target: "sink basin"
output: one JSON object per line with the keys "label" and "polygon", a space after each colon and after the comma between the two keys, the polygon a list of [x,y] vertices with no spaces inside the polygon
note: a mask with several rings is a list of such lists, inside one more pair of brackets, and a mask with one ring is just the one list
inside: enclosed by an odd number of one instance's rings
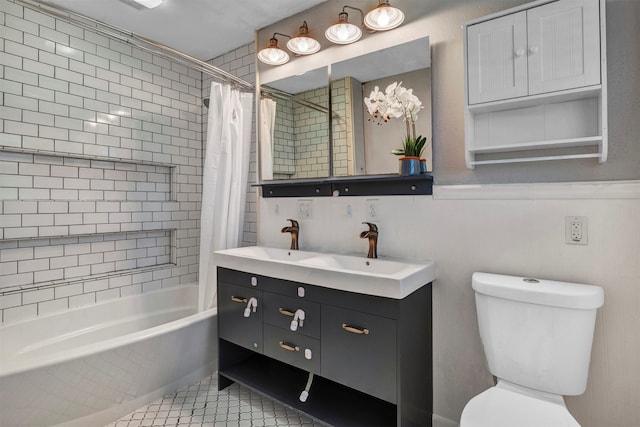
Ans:
{"label": "sink basin", "polygon": [[297,261],[316,256],[316,253],[303,251],[259,246],[251,246],[247,247],[238,248],[220,251],[217,253],[225,253],[237,256],[264,260],[279,261]]}
{"label": "sink basin", "polygon": [[421,268],[421,265],[403,262],[393,261],[382,259],[371,259],[352,256],[326,254],[322,255],[303,259],[299,263],[306,265],[338,271],[345,271],[358,272],[371,275],[402,276],[411,272],[409,271]]}
{"label": "sink basin", "polygon": [[370,259],[364,257],[282,249],[256,246],[214,251],[214,262],[219,266],[244,271],[255,274],[336,289],[365,294],[398,299],[402,299],[436,278],[436,267],[434,261],[410,262],[401,260],[380,258]]}

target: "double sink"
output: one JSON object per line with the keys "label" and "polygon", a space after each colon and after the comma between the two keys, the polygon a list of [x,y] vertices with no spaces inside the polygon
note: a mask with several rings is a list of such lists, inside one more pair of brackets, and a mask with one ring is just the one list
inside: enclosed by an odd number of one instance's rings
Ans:
{"label": "double sink", "polygon": [[218,266],[286,280],[364,294],[396,299],[402,299],[421,287],[433,281],[436,276],[436,264],[430,260],[415,262],[383,258],[368,259],[364,257],[275,248],[260,246],[250,246],[213,252],[213,262]]}

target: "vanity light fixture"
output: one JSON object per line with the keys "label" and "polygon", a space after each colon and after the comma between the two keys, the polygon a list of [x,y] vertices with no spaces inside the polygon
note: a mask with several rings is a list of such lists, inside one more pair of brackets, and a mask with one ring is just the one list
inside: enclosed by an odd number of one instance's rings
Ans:
{"label": "vanity light fixture", "polygon": [[316,40],[309,36],[309,31],[308,26],[306,21],[303,21],[303,25],[299,27],[299,31],[296,37],[291,38],[287,43],[287,48],[292,52],[297,55],[307,55],[315,53],[320,50],[320,43]]}
{"label": "vanity light fixture", "polygon": [[165,0],[133,0],[136,2],[148,8],[154,8],[160,5]]}
{"label": "vanity light fixture", "polygon": [[399,9],[390,5],[388,0],[378,0],[379,2],[378,6],[374,9],[368,12],[364,18],[364,23],[369,29],[377,31],[386,31],[398,27],[404,20],[404,13]]}
{"label": "vanity light fixture", "polygon": [[287,63],[289,60],[289,54],[285,51],[278,47],[278,41],[275,36],[279,35],[290,38],[288,35],[275,32],[269,42],[269,45],[265,48],[261,49],[258,54],[258,59],[264,63],[270,65],[281,65]]}
{"label": "vanity light fixture", "polygon": [[362,17],[364,15],[361,9],[356,8],[349,6],[344,6],[342,10],[339,14],[339,21],[327,29],[324,36],[330,41],[337,44],[350,44],[360,39],[362,35],[362,31],[360,27],[354,24],[348,22],[348,13],[344,10],[348,8],[359,11]]}

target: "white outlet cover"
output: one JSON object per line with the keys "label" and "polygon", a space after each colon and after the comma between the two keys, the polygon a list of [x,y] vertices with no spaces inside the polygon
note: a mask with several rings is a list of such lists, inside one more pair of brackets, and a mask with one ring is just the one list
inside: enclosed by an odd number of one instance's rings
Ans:
{"label": "white outlet cover", "polygon": [[301,219],[311,219],[312,217],[312,200],[298,200],[298,218]]}
{"label": "white outlet cover", "polygon": [[[582,245],[588,245],[588,221],[587,217],[583,216],[566,216],[565,219],[565,244]],[[582,238],[579,240],[574,240],[572,234],[572,224],[579,223],[581,227],[581,234]]]}
{"label": "white outlet cover", "polygon": [[365,202],[365,212],[366,218],[370,220],[374,219],[378,219],[380,214],[379,209],[379,200],[377,199],[367,199]]}

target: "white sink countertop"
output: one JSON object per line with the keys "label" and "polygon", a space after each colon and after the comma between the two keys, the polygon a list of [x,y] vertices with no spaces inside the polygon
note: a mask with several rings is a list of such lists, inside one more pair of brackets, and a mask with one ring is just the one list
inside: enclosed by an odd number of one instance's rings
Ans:
{"label": "white sink countertop", "polygon": [[416,261],[407,261],[390,258],[380,258],[372,259],[364,257],[274,248],[259,246],[250,246],[213,252],[213,259],[217,266],[243,271],[250,273],[341,290],[396,299],[402,299],[421,287],[433,281],[436,277],[436,265],[432,260]]}

